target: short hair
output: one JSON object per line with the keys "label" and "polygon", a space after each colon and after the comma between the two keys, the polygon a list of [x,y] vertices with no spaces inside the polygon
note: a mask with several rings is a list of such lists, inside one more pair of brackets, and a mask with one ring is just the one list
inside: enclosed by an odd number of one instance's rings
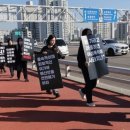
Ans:
{"label": "short hair", "polygon": [[51,40],[54,38],[56,38],[56,36],[54,35],[49,35],[49,36],[46,41],[47,45],[49,45]]}
{"label": "short hair", "polygon": [[18,44],[20,40],[24,41],[23,40],[22,36],[21,38],[20,36],[17,40],[17,42]]}
{"label": "short hair", "polygon": [[91,29],[87,28],[85,28],[82,32],[82,36],[87,35],[91,35],[92,33]]}

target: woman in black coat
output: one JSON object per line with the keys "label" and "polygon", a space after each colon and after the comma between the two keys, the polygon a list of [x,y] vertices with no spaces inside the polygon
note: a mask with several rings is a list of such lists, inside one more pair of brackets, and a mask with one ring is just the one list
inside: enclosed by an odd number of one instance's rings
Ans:
{"label": "woman in black coat", "polygon": [[[82,41],[80,41],[80,44],[77,57],[78,63],[78,65],[82,72],[83,76],[85,80],[85,87],[81,89],[79,89],[79,92],[81,96],[83,99],[87,99],[86,105],[89,106],[95,106],[95,104],[92,99],[92,94],[93,88],[95,88],[97,83],[97,79],[95,79],[91,80],[89,77],[88,67],[89,63],[86,62],[86,60],[83,48]],[[85,36],[92,35],[92,31],[89,29],[84,29],[82,33],[82,36]]]}
{"label": "woman in black coat", "polygon": [[[3,73],[4,72],[5,74],[6,71],[4,65],[5,67],[5,63],[0,63],[0,72]],[[0,46],[2,46],[2,44],[4,43],[0,42]]]}
{"label": "woman in black coat", "polygon": [[[7,65],[9,68],[11,76],[11,79],[14,75],[15,64],[14,66],[14,64],[10,64],[8,65],[7,63]],[[7,47],[9,47],[14,46],[12,40],[10,39],[8,39],[8,43]],[[16,55],[16,51],[15,49],[14,55]]]}
{"label": "woman in black coat", "polygon": [[[42,48],[40,53],[45,54],[49,53],[50,52],[56,52],[58,56],[59,60],[60,58],[64,59],[65,57],[61,52],[56,45],[56,37],[53,35],[49,35],[49,36],[46,42],[46,46],[45,46]],[[52,89],[52,91],[51,93],[51,90],[47,90],[47,93],[50,94],[52,93],[53,91],[53,94],[57,97],[61,96],[60,95],[58,90],[56,89]]]}
{"label": "woman in black coat", "polygon": [[20,79],[21,73],[23,70],[23,75],[26,83],[27,82],[30,81],[28,79],[27,66],[27,61],[25,61],[22,59],[22,55],[23,43],[23,39],[22,38],[18,38],[17,43],[17,52],[16,50],[17,54],[16,52],[16,58],[17,72],[17,77],[19,81]]}

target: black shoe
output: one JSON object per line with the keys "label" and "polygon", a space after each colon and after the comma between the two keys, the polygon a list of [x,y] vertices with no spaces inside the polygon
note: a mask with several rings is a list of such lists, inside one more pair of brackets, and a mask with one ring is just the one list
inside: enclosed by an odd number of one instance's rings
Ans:
{"label": "black shoe", "polygon": [[15,75],[11,75],[11,78],[15,77],[13,76]]}
{"label": "black shoe", "polygon": [[54,94],[56,98],[60,97],[60,94],[58,93],[56,93]]}
{"label": "black shoe", "polygon": [[47,95],[48,94],[52,94],[51,90],[46,90]]}
{"label": "black shoe", "polygon": [[27,79],[25,79],[25,82],[29,82],[29,80]]}

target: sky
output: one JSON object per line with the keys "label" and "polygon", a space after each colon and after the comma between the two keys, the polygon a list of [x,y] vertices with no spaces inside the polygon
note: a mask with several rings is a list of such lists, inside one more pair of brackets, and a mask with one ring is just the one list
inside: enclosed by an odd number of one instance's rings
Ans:
{"label": "sky", "polygon": [[[124,9],[130,9],[130,0],[68,0],[69,6],[80,7],[86,7],[101,8],[109,8]],[[0,0],[0,4],[25,4],[27,0]],[[38,3],[38,0],[33,0],[35,4]]]}
{"label": "sky", "polygon": [[[106,8],[121,9],[129,9],[130,11],[130,0],[68,0],[69,7],[83,7],[90,8],[88,7],[93,8]],[[25,5],[27,0],[0,0],[0,4],[23,4]],[[10,29],[14,28],[15,25],[16,27],[16,22],[15,24],[13,23],[8,23],[8,24],[0,22],[0,30],[2,29],[6,29],[10,28]],[[34,4],[37,4],[38,2],[38,0],[33,0]]]}

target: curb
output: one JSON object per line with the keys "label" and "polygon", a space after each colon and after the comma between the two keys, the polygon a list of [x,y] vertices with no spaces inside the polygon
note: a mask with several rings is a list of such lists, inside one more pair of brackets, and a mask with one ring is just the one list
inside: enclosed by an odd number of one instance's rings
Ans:
{"label": "curb", "polygon": [[[97,88],[99,88],[110,91],[125,95],[130,96],[130,90],[122,88],[117,86],[113,86],[103,83],[98,83],[97,86]],[[81,83],[85,84],[83,83],[85,83],[83,78],[80,78],[72,76],[65,77],[65,74],[62,73],[61,76],[62,74],[62,78],[71,80]]]}

